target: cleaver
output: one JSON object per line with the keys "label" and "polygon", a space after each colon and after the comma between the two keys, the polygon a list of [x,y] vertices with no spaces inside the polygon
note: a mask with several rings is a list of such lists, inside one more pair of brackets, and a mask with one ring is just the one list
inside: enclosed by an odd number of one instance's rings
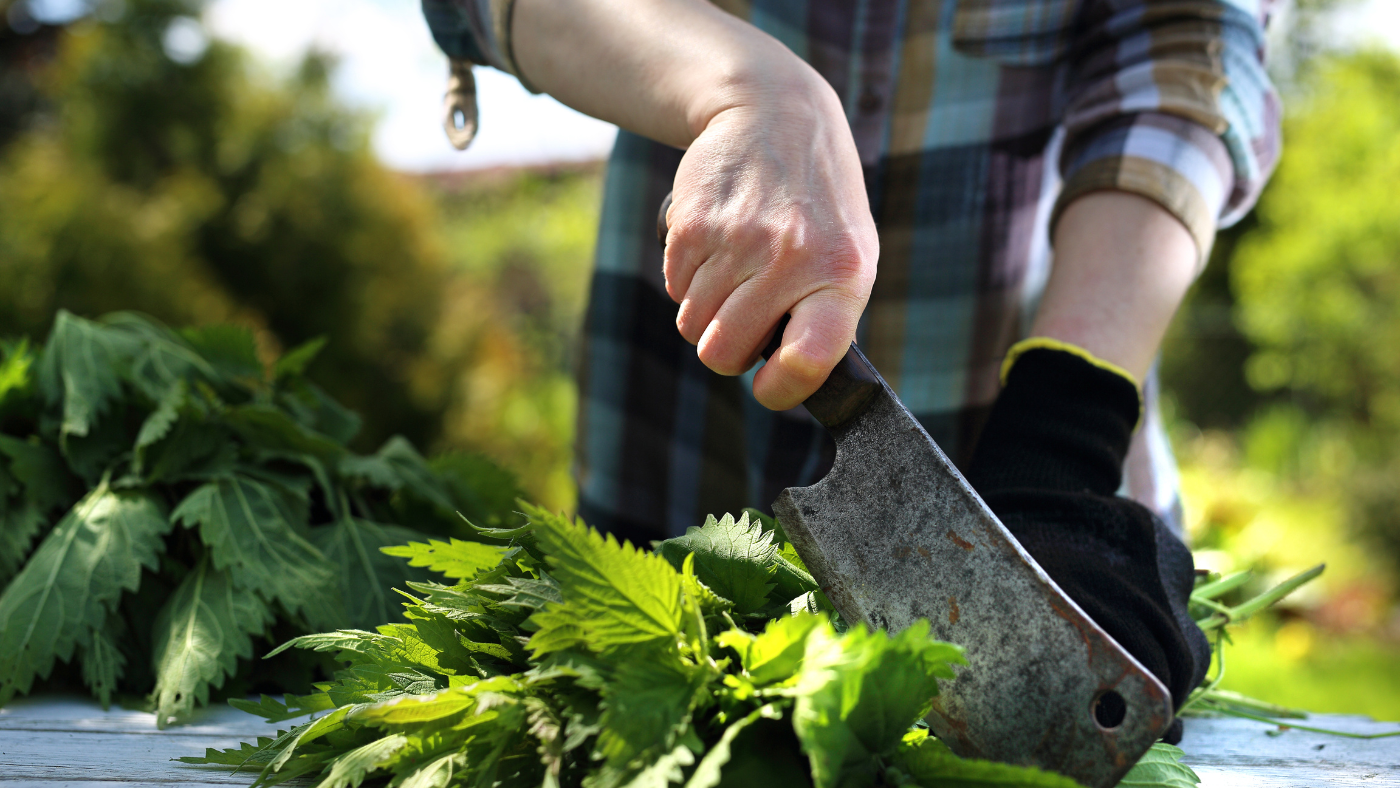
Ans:
{"label": "cleaver", "polygon": [[[811,486],[785,489],[772,505],[778,521],[824,593],[847,623],[894,633],[927,618],[934,638],[963,646],[969,665],[958,667],[957,679],[943,683],[926,720],[933,732],[958,755],[1038,768],[1063,774],[1090,788],[1112,787],[1165,731],[1173,719],[1169,691],[1066,596],[1004,527],[854,343],[825,382],[803,405],[832,434],[838,450],[828,476]],[[665,244],[669,194],[661,206],[657,232]],[[766,360],[779,347],[786,316],[762,354]]]}

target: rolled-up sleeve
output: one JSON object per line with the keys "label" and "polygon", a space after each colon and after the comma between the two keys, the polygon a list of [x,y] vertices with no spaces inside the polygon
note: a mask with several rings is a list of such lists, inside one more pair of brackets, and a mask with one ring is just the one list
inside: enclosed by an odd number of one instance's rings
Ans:
{"label": "rolled-up sleeve", "polygon": [[1217,228],[1234,223],[1250,209],[1273,168],[1280,150],[1280,109],[1277,95],[1263,68],[1266,0],[1087,0],[1066,57],[1063,122],[1067,133],[1060,163],[1064,184],[1051,221],[1073,200],[1089,192],[1110,189],[1140,194],[1161,204],[1190,230],[1204,259]]}
{"label": "rolled-up sleeve", "polygon": [[450,59],[491,66],[516,76],[533,92],[537,92],[523,79],[516,64],[511,46],[510,29],[514,0],[422,0],[422,10],[435,41]]}

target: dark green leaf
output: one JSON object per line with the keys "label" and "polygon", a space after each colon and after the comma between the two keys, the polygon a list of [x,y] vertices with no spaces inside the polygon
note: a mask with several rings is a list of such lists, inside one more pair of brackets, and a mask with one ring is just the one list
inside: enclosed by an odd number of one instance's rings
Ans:
{"label": "dark green leaf", "polygon": [[205,483],[184,499],[172,514],[172,519],[197,528],[206,546],[210,549],[215,568],[229,570],[236,585],[252,589],[283,604],[289,611],[305,617],[315,628],[333,628],[340,619],[333,567],[313,544],[301,535],[303,515],[286,493],[262,481],[236,476]]}
{"label": "dark green leaf", "polygon": [[402,610],[403,599],[393,592],[394,586],[402,586],[405,580],[426,579],[426,573],[405,566],[403,562],[381,552],[381,548],[402,543],[420,535],[410,529],[343,516],[332,524],[311,529],[311,541],[336,568],[340,595],[343,602],[346,624],[351,627],[368,629],[397,619]]}
{"label": "dark green leaf", "polygon": [[61,408],[62,418],[61,431],[62,435],[86,435],[97,420],[121,394],[121,381],[138,346],[136,339],[130,335],[75,316],[65,310],[60,310],[39,364],[38,379],[40,390],[49,404]]}
{"label": "dark green leaf", "polygon": [[248,379],[259,380],[264,376],[263,366],[258,356],[256,340],[252,331],[244,327],[225,324],[216,324],[182,329],[179,335],[224,378],[230,380]]}
{"label": "dark green leaf", "polygon": [[52,531],[0,597],[0,705],[17,693],[27,692],[35,677],[46,677],[56,659],[67,661],[75,648],[93,629],[100,629],[124,590],[136,590],[143,567],[154,568],[162,537],[171,527],[158,501],[141,493],[115,493],[99,487],[77,504]]}
{"label": "dark green leaf", "polygon": [[124,634],[120,616],[107,616],[104,628],[91,630],[85,644],[80,648],[80,657],[82,664],[83,680],[105,709],[109,707],[112,695],[125,671],[126,657],[117,646]]}
{"label": "dark green leaf", "polygon": [[285,353],[276,363],[274,367],[274,374],[277,379],[292,376],[300,376],[304,374],[306,368],[319,354],[323,349],[326,343],[326,337],[320,336],[307,341]]}

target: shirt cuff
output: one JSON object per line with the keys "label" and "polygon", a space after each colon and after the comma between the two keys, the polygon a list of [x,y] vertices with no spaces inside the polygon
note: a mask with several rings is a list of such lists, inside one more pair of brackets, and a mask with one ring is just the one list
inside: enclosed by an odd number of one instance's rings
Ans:
{"label": "shirt cuff", "polygon": [[1121,117],[1079,138],[1078,143],[1065,150],[1061,162],[1064,184],[1051,216],[1051,233],[1065,207],[1085,193],[1108,190],[1126,191],[1154,200],[1180,221],[1195,239],[1199,255],[1198,265],[1203,265],[1210,252],[1219,218],[1234,187],[1234,169],[1226,145],[1213,130],[1191,120],[1161,113],[1146,112]]}

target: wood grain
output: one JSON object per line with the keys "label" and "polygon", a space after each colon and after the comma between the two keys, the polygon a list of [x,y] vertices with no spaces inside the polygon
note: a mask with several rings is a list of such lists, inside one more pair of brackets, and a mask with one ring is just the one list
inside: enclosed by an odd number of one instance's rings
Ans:
{"label": "wood grain", "polygon": [[[74,696],[16,700],[0,711],[0,783],[7,788],[115,788],[187,786],[248,786],[251,773],[232,773],[225,767],[199,767],[171,761],[181,756],[202,755],[206,747],[227,748],[300,722],[295,720],[274,725],[227,707],[200,710],[191,724],[157,732],[152,714],[113,708],[105,712],[91,700]],[[1203,788],[1326,788],[1332,786],[1361,786],[1367,788],[1400,788],[1400,739],[1354,740],[1295,730],[1280,731],[1266,724],[1236,719],[1189,719],[1182,744],[1187,761],[1200,776]],[[1363,717],[1315,715],[1306,724],[1358,733],[1372,733],[1400,729],[1400,723],[1378,723]]]}

